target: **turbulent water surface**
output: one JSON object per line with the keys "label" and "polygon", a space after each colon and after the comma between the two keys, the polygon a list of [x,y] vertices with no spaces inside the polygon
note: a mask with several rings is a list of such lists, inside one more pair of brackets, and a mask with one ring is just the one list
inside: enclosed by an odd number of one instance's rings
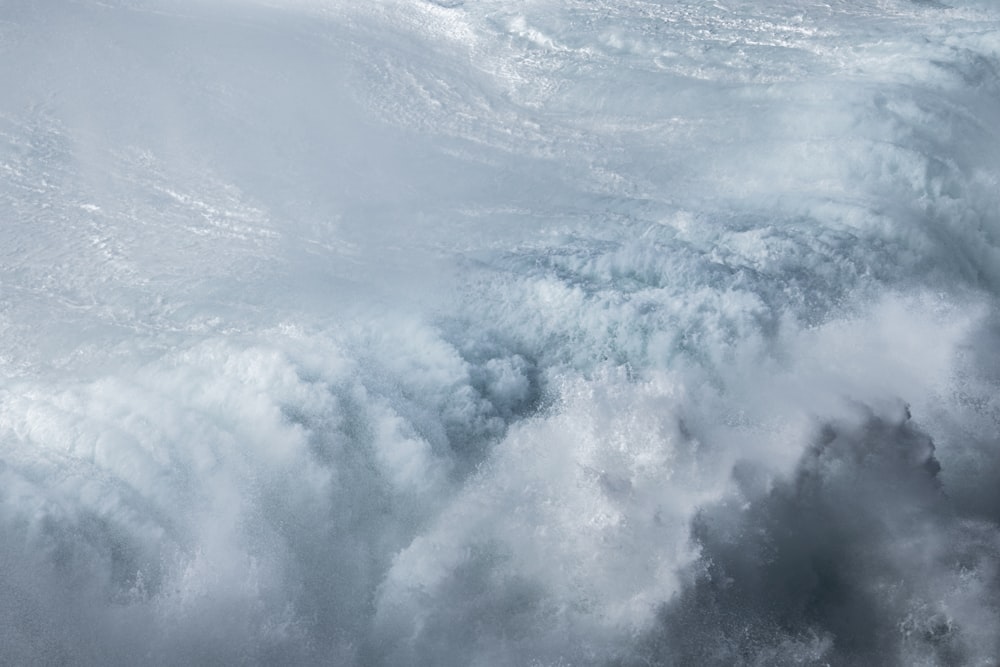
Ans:
{"label": "turbulent water surface", "polygon": [[1000,644],[1000,5],[985,0],[0,0],[0,663],[7,665],[999,665]]}

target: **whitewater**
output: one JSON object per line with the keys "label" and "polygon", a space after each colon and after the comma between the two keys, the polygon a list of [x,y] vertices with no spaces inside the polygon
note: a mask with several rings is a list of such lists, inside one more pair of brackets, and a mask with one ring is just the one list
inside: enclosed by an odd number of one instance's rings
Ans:
{"label": "whitewater", "polygon": [[1000,652],[1000,5],[987,0],[0,0],[0,665],[689,666],[774,665],[997,666]]}

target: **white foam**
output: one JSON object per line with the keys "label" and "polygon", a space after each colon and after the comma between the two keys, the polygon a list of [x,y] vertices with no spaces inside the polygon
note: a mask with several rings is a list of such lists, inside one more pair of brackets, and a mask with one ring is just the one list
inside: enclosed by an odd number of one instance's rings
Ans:
{"label": "white foam", "polygon": [[783,2],[436,2],[400,0],[384,3],[146,0],[55,6],[18,1],[0,11],[0,343],[0,662],[15,664],[738,664],[802,663],[989,664],[996,662],[998,537],[996,300],[1000,289],[997,12],[988,2],[839,2],[793,7]]}

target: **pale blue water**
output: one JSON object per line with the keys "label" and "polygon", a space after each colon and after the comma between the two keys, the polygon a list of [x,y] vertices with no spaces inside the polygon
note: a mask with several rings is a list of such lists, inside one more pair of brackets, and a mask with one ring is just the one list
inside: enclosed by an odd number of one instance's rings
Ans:
{"label": "pale blue water", "polygon": [[0,664],[22,665],[996,665],[1000,657],[1000,7],[986,0],[663,1],[6,0],[0,9]]}

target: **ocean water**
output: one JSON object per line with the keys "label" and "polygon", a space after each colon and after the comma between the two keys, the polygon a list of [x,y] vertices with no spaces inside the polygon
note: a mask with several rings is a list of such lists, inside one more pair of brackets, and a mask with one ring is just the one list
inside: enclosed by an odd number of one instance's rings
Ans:
{"label": "ocean water", "polygon": [[7,665],[720,665],[1000,665],[1000,6],[988,0],[0,0],[0,663]]}

